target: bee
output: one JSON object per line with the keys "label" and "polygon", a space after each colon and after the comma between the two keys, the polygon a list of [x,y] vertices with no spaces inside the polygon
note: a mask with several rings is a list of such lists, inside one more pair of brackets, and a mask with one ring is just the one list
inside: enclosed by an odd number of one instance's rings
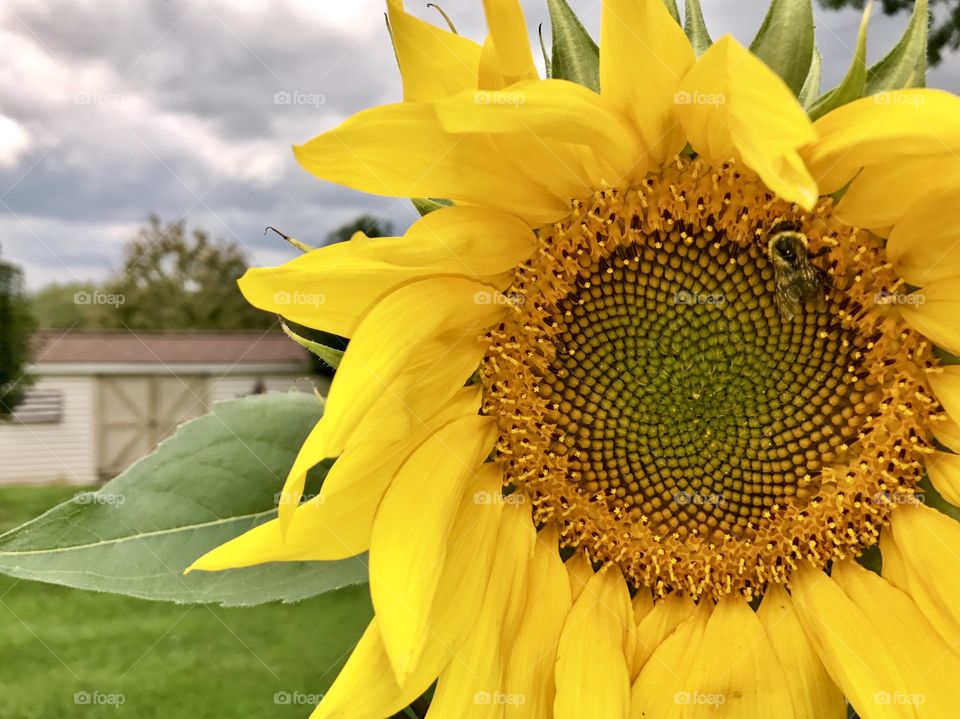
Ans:
{"label": "bee", "polygon": [[782,320],[791,321],[798,313],[805,302],[814,302],[821,310],[825,306],[824,297],[824,284],[821,273],[811,262],[806,235],[801,232],[798,224],[791,222],[780,222],[773,226],[768,235],[768,257],[774,268],[775,282],[775,298]]}

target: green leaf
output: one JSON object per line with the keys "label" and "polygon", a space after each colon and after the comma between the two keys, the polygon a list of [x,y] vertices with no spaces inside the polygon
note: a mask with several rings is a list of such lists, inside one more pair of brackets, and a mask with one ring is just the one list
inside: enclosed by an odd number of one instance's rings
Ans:
{"label": "green leaf", "polygon": [[411,198],[411,201],[415,208],[422,217],[428,214],[443,207],[453,205],[449,200],[439,200],[428,198]]}
{"label": "green leaf", "polygon": [[327,346],[304,337],[296,333],[281,319],[280,323],[282,329],[286,335],[306,349],[314,354],[334,369],[338,367],[345,351]]}
{"label": "green leaf", "polygon": [[664,4],[665,4],[669,12],[676,22],[680,25],[681,23],[679,12],[676,0],[664,0]]}
{"label": "green leaf", "polygon": [[810,0],[773,0],[762,24],[749,49],[776,72],[797,95],[802,90],[812,60],[815,44],[812,6]]}
{"label": "green leaf", "polygon": [[573,11],[565,0],[547,0],[551,20],[552,40],[552,77],[579,83],[599,93],[599,49]]}
{"label": "green leaf", "polygon": [[364,556],[335,562],[277,563],[217,573],[195,572],[182,577],[183,569],[203,553],[276,516],[277,497],[300,446],[321,415],[321,404],[308,394],[292,393],[260,395],[218,404],[212,414],[186,424],[152,453],[95,492],[84,492],[31,521],[0,536],[0,572],[20,578],[85,589],[180,603],[217,603],[233,607],[275,601],[293,602],[341,587],[368,581]]}
{"label": "green leaf", "polygon": [[866,94],[871,95],[890,90],[918,87],[925,87],[927,63],[928,7],[928,0],[916,0],[912,17],[903,35],[897,44],[885,57],[869,68],[866,77]]}
{"label": "green leaf", "polygon": [[815,47],[807,77],[799,94],[798,98],[804,108],[809,108],[818,98],[820,91],[821,80],[822,58],[819,49]]}
{"label": "green leaf", "polygon": [[815,101],[810,107],[808,113],[812,121],[835,109],[864,96],[866,75],[866,51],[867,27],[872,6],[867,3],[862,17],[859,29],[856,50],[850,67],[846,75],[838,85]]}
{"label": "green leaf", "polygon": [[685,0],[685,13],[684,29],[686,34],[690,40],[697,56],[701,55],[712,43],[711,39],[704,20],[701,7],[699,0]]}

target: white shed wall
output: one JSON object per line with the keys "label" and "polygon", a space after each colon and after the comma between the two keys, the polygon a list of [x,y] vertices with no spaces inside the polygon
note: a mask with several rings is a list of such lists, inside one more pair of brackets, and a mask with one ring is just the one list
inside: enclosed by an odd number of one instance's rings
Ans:
{"label": "white shed wall", "polygon": [[262,380],[266,392],[285,392],[295,389],[302,391],[312,391],[311,377],[273,375],[269,376],[250,374],[232,374],[223,376],[211,378],[208,395],[211,406],[217,402],[246,396],[252,393],[259,380]]}
{"label": "white shed wall", "polygon": [[39,376],[31,389],[40,390],[57,390],[63,392],[63,415],[60,423],[19,424],[15,422],[0,422],[0,484],[48,484],[59,483],[88,484],[96,481],[94,432],[95,378],[89,376],[73,377]]}

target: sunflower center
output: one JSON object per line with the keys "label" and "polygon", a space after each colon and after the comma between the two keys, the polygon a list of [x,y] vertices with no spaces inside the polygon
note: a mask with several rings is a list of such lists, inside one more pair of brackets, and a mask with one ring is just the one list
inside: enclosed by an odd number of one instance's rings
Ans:
{"label": "sunflower center", "polygon": [[[500,418],[498,456],[509,485],[531,495],[537,522],[557,522],[565,542],[586,552],[593,562],[617,562],[632,583],[649,585],[662,594],[679,589],[696,596],[737,591],[751,597],[771,581],[785,582],[800,559],[823,565],[873,544],[890,511],[916,490],[925,443],[920,429],[935,404],[925,391],[923,369],[934,362],[922,338],[900,326],[888,307],[871,299],[900,286],[878,243],[833,219],[829,202],[808,214],[769,195],[759,183],[730,166],[717,169],[681,161],[638,189],[599,191],[591,202],[576,203],[568,220],[540,230],[540,252],[520,269],[511,292],[523,297],[508,320],[493,332],[483,371],[486,410]],[[813,269],[802,282],[795,269],[803,264],[777,265],[768,241],[772,230],[785,220],[803,229],[807,245],[795,248]]]}
{"label": "sunflower center", "polygon": [[607,493],[610,505],[635,518],[645,516],[658,534],[742,535],[778,504],[810,498],[824,459],[838,455],[841,445],[855,438],[863,416],[850,409],[862,399],[867,385],[858,362],[854,333],[839,326],[831,310],[809,307],[787,322],[776,304],[776,274],[761,244],[735,245],[721,238],[667,231],[648,236],[595,261],[578,274],[578,287],[554,304],[556,354],[541,385],[541,394],[553,408],[547,419],[559,429],[568,454],[569,477],[583,493]]}

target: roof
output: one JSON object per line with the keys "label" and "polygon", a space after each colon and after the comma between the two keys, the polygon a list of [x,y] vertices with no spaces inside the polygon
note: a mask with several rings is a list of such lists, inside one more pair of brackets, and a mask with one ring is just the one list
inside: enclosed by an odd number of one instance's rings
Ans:
{"label": "roof", "polygon": [[308,361],[308,355],[301,347],[281,333],[270,331],[206,332],[194,331],[71,331],[45,330],[34,333],[32,349],[33,361],[40,365],[107,364],[142,365],[198,364],[235,365],[260,364],[280,364],[303,365]]}

